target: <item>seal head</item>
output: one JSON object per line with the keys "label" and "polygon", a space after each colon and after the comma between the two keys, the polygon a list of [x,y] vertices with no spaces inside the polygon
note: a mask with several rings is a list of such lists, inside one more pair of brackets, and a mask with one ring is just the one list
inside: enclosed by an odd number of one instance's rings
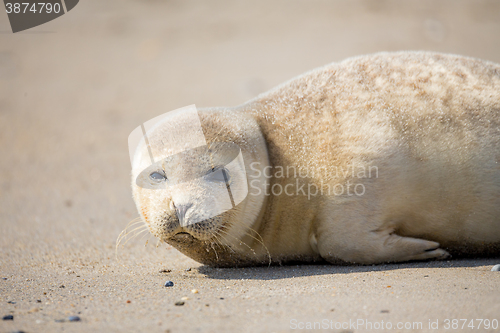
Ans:
{"label": "seal head", "polygon": [[[258,174],[249,166],[255,162],[264,167],[269,164],[265,142],[256,122],[244,113],[221,109],[207,109],[198,112],[200,124],[206,144],[178,152],[179,143],[173,146],[166,143],[166,137],[172,134],[172,129],[180,129],[194,126],[189,121],[189,111],[172,112],[168,114],[158,123],[154,125],[136,149],[133,160],[132,183],[134,198],[140,213],[152,234],[161,240],[170,244],[189,256],[203,263],[220,265],[250,260],[248,250],[239,249],[253,243],[255,235],[249,231],[258,219],[265,202],[265,196],[248,195],[248,182],[247,177],[260,178],[259,184],[264,192],[267,180],[262,174]],[[187,131],[179,134],[183,142],[198,142],[197,138],[192,138],[200,134]]]}

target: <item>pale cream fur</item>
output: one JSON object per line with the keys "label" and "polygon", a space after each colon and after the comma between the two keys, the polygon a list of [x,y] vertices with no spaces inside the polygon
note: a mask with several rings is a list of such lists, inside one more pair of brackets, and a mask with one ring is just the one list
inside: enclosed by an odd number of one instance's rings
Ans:
{"label": "pale cream fur", "polygon": [[[224,215],[206,233],[192,233],[195,238],[176,240],[172,231],[167,232],[164,226],[144,216],[156,211],[175,220],[166,199],[156,198],[133,185],[135,202],[154,234],[200,262],[221,266],[261,264],[269,262],[312,261],[325,260],[334,263],[346,262],[368,264],[448,257],[448,252],[458,255],[500,255],[500,66],[490,62],[458,56],[421,52],[380,53],[349,59],[304,74],[239,107],[231,109],[212,109],[201,111],[206,132],[215,141],[233,140],[243,149],[250,183],[253,179],[262,193],[250,187],[250,194],[242,205]],[[290,190],[302,186],[321,191],[315,195],[264,195],[273,186],[284,189],[288,184]],[[363,184],[364,195],[334,194],[326,190],[349,184]],[[299,177],[275,175],[280,166],[301,171],[308,176]],[[345,171],[351,169],[374,171],[361,177]],[[275,176],[267,179],[261,174],[264,168]],[[224,134],[222,139],[217,137],[220,130]]]}

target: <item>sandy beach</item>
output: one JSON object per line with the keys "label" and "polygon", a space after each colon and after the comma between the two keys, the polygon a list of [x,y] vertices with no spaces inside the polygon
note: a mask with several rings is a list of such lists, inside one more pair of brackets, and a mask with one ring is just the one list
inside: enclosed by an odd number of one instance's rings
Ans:
{"label": "sandy beach", "polygon": [[[45,24],[13,35],[6,13],[0,13],[0,281],[0,317],[12,315],[14,320],[0,320],[0,332],[288,332],[320,330],[335,332],[500,332],[500,272],[491,272],[492,265],[500,264],[500,257],[368,266],[301,265],[227,269],[205,267],[144,233],[121,244],[115,252],[116,239],[128,223],[139,216],[131,195],[127,139],[130,132],[143,122],[165,112],[191,104],[199,106],[235,106],[305,71],[353,56],[384,51],[427,50],[466,55],[500,63],[500,2],[483,0],[333,1],[320,0],[236,1],[149,1],[85,0],[65,15]],[[165,281],[173,281],[173,287],[164,287]],[[67,320],[76,315],[81,321]]]}

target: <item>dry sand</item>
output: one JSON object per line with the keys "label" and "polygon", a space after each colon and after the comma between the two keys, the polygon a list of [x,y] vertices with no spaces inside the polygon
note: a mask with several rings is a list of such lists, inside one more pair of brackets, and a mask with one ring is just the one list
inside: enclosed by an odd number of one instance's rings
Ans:
{"label": "dry sand", "polygon": [[[130,131],[144,121],[169,110],[195,103],[198,107],[236,105],[304,71],[351,56],[382,51],[411,50],[431,50],[467,55],[500,62],[500,1],[304,1],[290,0],[266,1],[151,1],[85,0],[63,17],[27,31],[12,35],[6,14],[0,14],[0,276],[0,305],[0,316],[12,314],[14,321],[0,321],[0,332],[22,331],[35,332],[290,332],[301,323],[326,320],[323,324],[333,323],[332,331],[363,332],[367,326],[344,326],[347,321],[368,320],[374,325],[421,322],[422,328],[389,331],[442,332],[448,319],[500,319],[500,273],[489,271],[500,258],[386,265],[337,267],[326,265],[236,269],[214,269],[200,265],[163,243],[156,249],[153,237],[140,235],[115,252],[115,239],[128,222],[138,216],[130,194],[127,138]],[[55,322],[76,314],[82,322]],[[174,288],[162,287],[166,279],[175,282]],[[173,305],[183,297],[188,297],[183,306]],[[429,321],[438,323],[438,330],[429,329]]]}

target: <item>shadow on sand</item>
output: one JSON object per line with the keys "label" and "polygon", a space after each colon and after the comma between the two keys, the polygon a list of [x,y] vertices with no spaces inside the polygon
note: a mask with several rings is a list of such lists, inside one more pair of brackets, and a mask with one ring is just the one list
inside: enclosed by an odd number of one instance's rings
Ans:
{"label": "shadow on sand", "polygon": [[[272,266],[237,268],[216,268],[208,266],[202,266],[198,268],[199,273],[206,275],[208,278],[226,280],[239,279],[266,280],[272,280],[285,279],[295,277],[311,276],[333,274],[343,274],[386,271],[404,269],[433,268],[454,268],[469,267],[492,266],[500,263],[500,257],[496,258],[462,259],[440,261],[414,262],[363,266],[359,265],[346,265],[342,266],[332,265],[307,264],[280,266]],[[492,267],[487,267],[488,272]]]}

